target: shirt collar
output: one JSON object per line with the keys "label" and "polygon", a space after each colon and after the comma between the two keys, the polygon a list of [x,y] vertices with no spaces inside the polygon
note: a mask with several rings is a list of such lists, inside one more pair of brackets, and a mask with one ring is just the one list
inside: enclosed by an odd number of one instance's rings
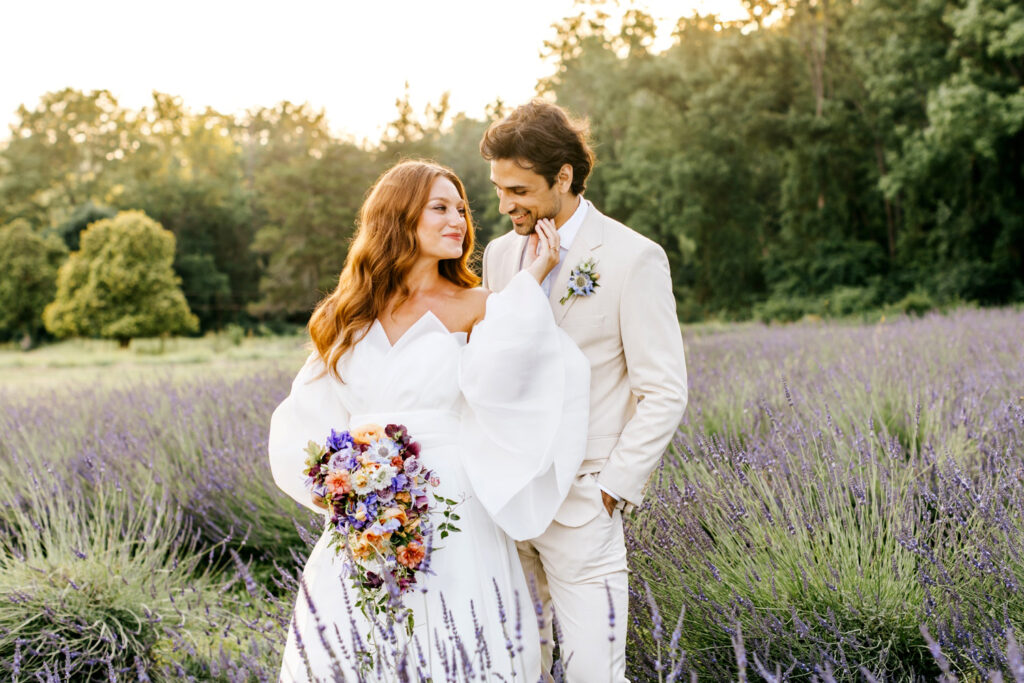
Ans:
{"label": "shirt collar", "polygon": [[589,202],[580,195],[578,206],[570,218],[558,229],[560,245],[561,248],[566,250],[570,249],[582,225],[586,215]]}

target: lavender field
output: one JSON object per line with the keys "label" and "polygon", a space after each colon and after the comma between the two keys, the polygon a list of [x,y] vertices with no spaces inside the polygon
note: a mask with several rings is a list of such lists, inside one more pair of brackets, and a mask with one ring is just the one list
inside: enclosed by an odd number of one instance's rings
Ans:
{"label": "lavender field", "polygon": [[[936,680],[1024,680],[1020,648],[1024,623],[1024,311],[966,310],[945,316],[890,320],[876,325],[804,324],[782,327],[744,326],[685,330],[691,391],[684,424],[654,478],[646,505],[627,524],[633,574],[628,661],[632,680]],[[235,366],[200,365],[183,374],[160,366],[115,383],[80,374],[33,389],[0,373],[0,676],[5,680],[274,680],[297,586],[296,571],[317,532],[315,519],[273,487],[264,444],[270,412],[285,394],[302,358],[298,355]]]}

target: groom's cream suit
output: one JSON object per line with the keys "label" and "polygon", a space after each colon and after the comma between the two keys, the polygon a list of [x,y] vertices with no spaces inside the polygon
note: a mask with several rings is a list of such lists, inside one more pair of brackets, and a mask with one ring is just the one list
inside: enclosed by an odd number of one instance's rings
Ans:
{"label": "groom's cream suit", "polygon": [[[561,659],[568,659],[567,676],[571,682],[625,681],[625,641],[628,601],[627,568],[621,516],[641,503],[649,480],[680,421],[687,399],[685,362],[667,258],[661,246],[603,214],[581,196],[576,216],[582,212],[582,222],[571,227],[571,245],[561,251],[561,260],[551,279],[550,303],[557,323],[571,336],[591,364],[591,397],[587,453],[571,491],[546,532],[536,539],[517,544],[527,576],[534,575],[539,590],[560,623]],[[528,238],[510,232],[490,242],[483,257],[483,287],[499,292],[521,268]],[[595,260],[599,286],[590,296],[571,296],[563,305],[570,271],[588,258]],[[613,516],[609,518],[602,501],[602,489],[621,501]],[[614,625],[610,624],[609,600],[614,607]],[[546,663],[552,659],[549,644],[545,648]],[[559,231],[570,228],[571,218]]]}

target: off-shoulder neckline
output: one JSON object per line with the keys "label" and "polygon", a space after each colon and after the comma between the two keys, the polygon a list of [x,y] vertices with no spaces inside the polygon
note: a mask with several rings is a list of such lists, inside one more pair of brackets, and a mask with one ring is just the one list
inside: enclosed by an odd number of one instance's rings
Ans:
{"label": "off-shoulder neckline", "polygon": [[443,331],[452,336],[465,336],[468,340],[468,333],[463,331],[451,331],[432,310],[428,309],[408,328],[396,341],[392,342],[379,319],[374,320],[373,325],[377,326],[381,333],[390,350],[397,348],[403,341],[407,337],[427,318],[432,318]]}

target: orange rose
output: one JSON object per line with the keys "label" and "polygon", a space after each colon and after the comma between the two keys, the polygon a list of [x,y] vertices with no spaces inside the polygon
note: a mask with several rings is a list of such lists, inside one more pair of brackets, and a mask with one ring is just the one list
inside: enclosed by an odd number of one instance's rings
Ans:
{"label": "orange rose", "polygon": [[384,511],[382,517],[382,521],[385,522],[391,519],[397,519],[402,526],[406,525],[408,518],[404,509],[397,507],[391,507]]}
{"label": "orange rose", "polygon": [[381,549],[385,534],[379,534],[368,530],[363,533],[362,540],[373,547],[379,550]]}
{"label": "orange rose", "polygon": [[379,440],[385,437],[385,431],[383,426],[371,423],[352,430],[350,433],[354,441],[361,444],[368,445],[375,441]]}
{"label": "orange rose", "polygon": [[325,483],[329,491],[335,495],[343,495],[349,493],[352,489],[349,474],[343,471],[333,471],[326,478]]}
{"label": "orange rose", "polygon": [[425,549],[423,545],[415,541],[399,548],[397,554],[398,561],[411,569],[416,569],[425,557]]}

